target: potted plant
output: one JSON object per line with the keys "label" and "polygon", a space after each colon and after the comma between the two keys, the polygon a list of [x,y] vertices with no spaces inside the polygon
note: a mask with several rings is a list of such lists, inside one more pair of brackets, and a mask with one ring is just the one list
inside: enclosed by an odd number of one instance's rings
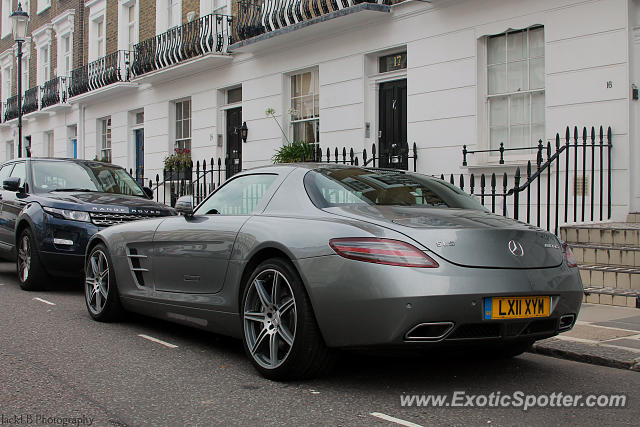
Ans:
{"label": "potted plant", "polygon": [[173,181],[185,179],[190,180],[192,176],[192,164],[190,150],[181,148],[175,148],[173,154],[165,158],[164,163],[164,179],[166,180]]}

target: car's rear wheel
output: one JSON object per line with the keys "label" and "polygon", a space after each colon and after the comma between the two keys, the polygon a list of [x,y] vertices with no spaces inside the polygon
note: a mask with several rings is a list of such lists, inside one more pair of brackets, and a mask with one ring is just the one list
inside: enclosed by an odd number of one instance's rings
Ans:
{"label": "car's rear wheel", "polygon": [[123,316],[124,312],[120,303],[116,282],[115,274],[112,270],[112,263],[107,248],[102,244],[98,244],[91,251],[87,259],[87,264],[85,268],[85,301],[89,313],[94,320],[105,322],[110,322],[120,320]]}
{"label": "car's rear wheel", "polygon": [[245,286],[241,307],[244,345],[247,354],[258,371],[267,378],[275,380],[285,380],[309,378],[324,374],[331,368],[334,360],[333,352],[327,348],[321,335],[308,297],[298,274],[288,261],[278,258],[263,261],[254,271]]}
{"label": "car's rear wheel", "polygon": [[49,277],[41,262],[39,252],[36,246],[32,231],[26,227],[20,234],[17,246],[17,261],[16,259],[17,272],[20,286],[23,290],[30,291],[40,290],[44,288]]}

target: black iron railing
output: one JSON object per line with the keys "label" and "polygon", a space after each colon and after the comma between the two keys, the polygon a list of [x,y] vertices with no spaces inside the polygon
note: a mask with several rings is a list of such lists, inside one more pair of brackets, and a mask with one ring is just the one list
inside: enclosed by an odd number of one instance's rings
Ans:
{"label": "black iron railing", "polygon": [[41,100],[41,107],[42,109],[68,101],[67,100],[67,77],[57,77],[44,83],[40,88]]}
{"label": "black iron railing", "polygon": [[227,15],[209,14],[198,19],[170,29],[163,33],[134,45],[132,69],[133,75],[138,76],[156,70],[171,66],[195,57],[212,52],[225,52],[227,46],[233,42],[232,31],[233,17]]}
{"label": "black iron railing", "polygon": [[505,148],[503,142],[499,143],[499,148],[494,149],[467,150],[467,145],[463,145],[462,153],[463,155],[463,166],[468,166],[468,160],[467,162],[468,155],[478,154],[482,153],[486,153],[490,155],[497,153],[499,156],[498,164],[504,164],[504,156],[505,152],[519,152],[530,153],[537,150],[539,156],[542,150],[541,150],[543,146],[540,140],[538,146],[534,147],[525,147]]}
{"label": "black iron railing", "polygon": [[235,28],[238,40],[244,40],[268,32],[282,28],[326,14],[362,3],[373,3],[390,4],[390,0],[262,0],[239,0],[238,5],[238,20]]}
{"label": "black iron railing", "polygon": [[[553,144],[549,140],[545,146],[540,142],[537,148],[538,152],[535,166],[529,160],[524,175],[519,166],[513,175],[509,176],[506,172],[501,175],[491,174],[449,176],[448,181],[453,184],[457,183],[460,188],[478,197],[482,204],[493,212],[525,221],[558,234],[560,225],[572,222],[600,221],[611,218],[612,174],[611,166],[612,138],[612,131],[610,127],[605,131],[602,125],[597,132],[594,126],[589,131],[585,126],[580,133],[576,126],[572,132],[568,126],[563,139],[558,133]],[[447,178],[441,174],[442,180]]]}
{"label": "black iron railing", "polygon": [[39,110],[39,86],[29,88],[29,89],[25,91],[23,99],[23,105],[22,110],[25,115],[33,112]]}
{"label": "black iron railing", "polygon": [[8,98],[4,105],[4,122],[18,118],[19,113],[18,104],[18,99],[17,95]]}
{"label": "black iron railing", "polygon": [[130,52],[120,50],[107,55],[96,60],[88,64],[75,69],[71,73],[71,79],[69,87],[69,96],[72,97],[98,89],[117,82],[129,81],[130,77]]}

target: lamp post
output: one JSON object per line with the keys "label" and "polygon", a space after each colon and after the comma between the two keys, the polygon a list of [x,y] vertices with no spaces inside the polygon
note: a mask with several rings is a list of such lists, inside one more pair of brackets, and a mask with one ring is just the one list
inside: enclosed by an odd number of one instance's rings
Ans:
{"label": "lamp post", "polygon": [[[22,66],[22,43],[25,41],[29,22],[29,17],[28,13],[22,10],[21,4],[19,1],[17,9],[10,15],[12,22],[12,31],[14,40],[17,44],[18,51],[17,52],[17,90],[18,112],[18,125],[19,147],[22,148]],[[18,152],[18,157],[22,156],[22,152]]]}

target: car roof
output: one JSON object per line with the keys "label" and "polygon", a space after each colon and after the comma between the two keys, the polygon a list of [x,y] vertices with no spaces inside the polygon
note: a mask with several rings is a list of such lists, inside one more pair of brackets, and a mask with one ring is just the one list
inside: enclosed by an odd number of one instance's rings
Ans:
{"label": "car roof", "polygon": [[70,158],[64,158],[42,157],[28,157],[24,158],[19,158],[8,160],[1,165],[8,164],[13,162],[22,161],[44,161],[67,162],[71,162],[81,164],[97,164],[123,169],[121,166],[110,163],[100,162],[100,161],[84,159]]}

